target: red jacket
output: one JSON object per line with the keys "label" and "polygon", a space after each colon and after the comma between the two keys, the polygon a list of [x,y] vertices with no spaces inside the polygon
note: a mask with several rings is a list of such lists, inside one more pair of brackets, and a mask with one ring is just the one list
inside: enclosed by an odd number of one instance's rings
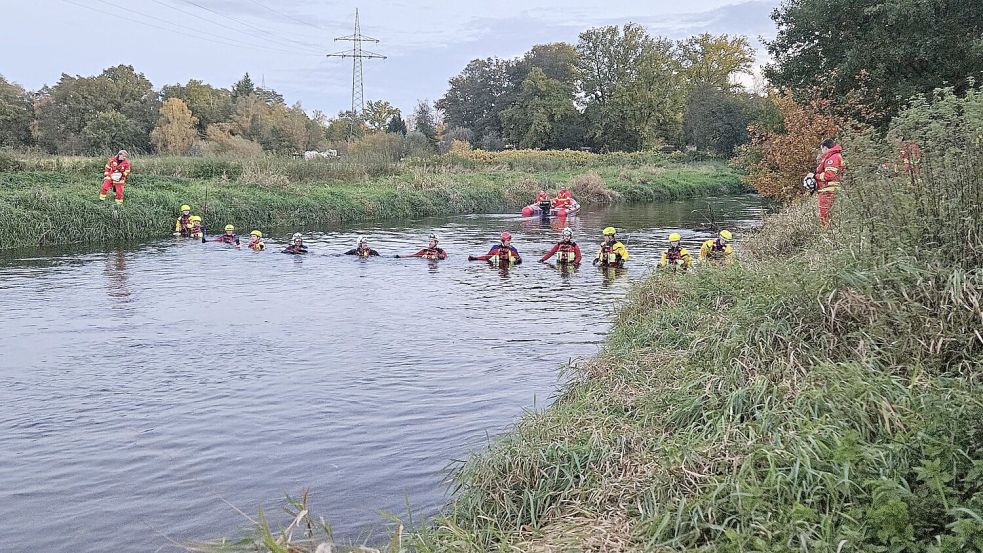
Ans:
{"label": "red jacket", "polygon": [[817,166],[815,173],[819,191],[829,188],[831,192],[838,189],[838,183],[842,182],[842,175],[844,167],[841,153],[843,148],[840,145],[836,144],[825,153],[821,158]]}
{"label": "red jacket", "polygon": [[566,208],[572,206],[572,196],[569,191],[561,190],[553,200],[553,207],[562,208]]}
{"label": "red jacket", "polygon": [[900,159],[905,172],[912,173],[917,176],[919,172],[919,166],[921,161],[922,155],[920,148],[915,142],[908,142],[902,145],[900,153]]}
{"label": "red jacket", "polygon": [[119,182],[124,184],[131,170],[131,166],[128,160],[119,161],[118,156],[112,156],[104,167],[104,174],[105,178],[111,178],[112,173],[117,172],[121,173],[122,176]]}
{"label": "red jacket", "polygon": [[537,203],[546,202],[550,201],[550,198],[548,194],[544,192],[540,192],[542,193],[537,194],[535,202]]}
{"label": "red jacket", "polygon": [[552,246],[554,247],[541,258],[541,261],[546,261],[554,255],[561,251],[573,251],[575,257],[573,263],[576,264],[580,264],[582,256],[580,247],[574,242],[562,242],[562,241]]}
{"label": "red jacket", "polygon": [[[469,256],[469,260],[488,261],[497,256],[501,258],[510,257],[514,260],[515,264],[520,264],[522,260],[517,249],[513,246],[507,247],[501,244],[495,244],[486,255],[478,256]],[[504,261],[503,259],[499,259],[500,263]]]}
{"label": "red jacket", "polygon": [[429,259],[437,259],[441,260],[446,259],[447,255],[444,249],[438,247],[432,250],[428,248],[422,249],[415,253],[406,257],[421,257]]}

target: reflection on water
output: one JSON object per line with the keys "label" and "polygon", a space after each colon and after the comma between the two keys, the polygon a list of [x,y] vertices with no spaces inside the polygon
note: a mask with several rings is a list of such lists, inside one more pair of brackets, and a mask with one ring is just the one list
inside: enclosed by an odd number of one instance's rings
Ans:
{"label": "reflection on water", "polygon": [[[3,550],[52,552],[153,551],[170,548],[160,532],[178,541],[233,534],[245,522],[222,502],[223,498],[251,515],[260,506],[275,510],[284,494],[312,488],[312,508],[329,519],[340,537],[359,535],[381,520],[379,510],[402,513],[407,500],[421,517],[433,512],[445,499],[441,482],[447,462],[481,446],[535,404],[541,407],[557,385],[557,370],[563,363],[597,353],[616,306],[632,283],[656,263],[667,232],[680,231],[688,248],[713,234],[702,227],[705,202],[676,202],[664,205],[613,208],[561,222],[523,219],[510,215],[470,216],[307,232],[308,256],[278,254],[294,228],[270,233],[268,251],[259,253],[192,241],[167,240],[107,251],[52,250],[0,258],[0,352],[0,518],[4,523]],[[631,263],[623,270],[593,268],[589,263],[600,240],[600,229],[611,224],[630,236]],[[506,270],[466,260],[468,253],[487,251],[502,230],[510,230],[526,263]],[[581,269],[534,262],[555,242],[567,224],[585,252]],[[738,233],[759,218],[758,201],[750,197],[714,200],[714,210]],[[450,256],[445,262],[391,257],[417,249],[435,231]],[[386,258],[358,259],[337,255],[351,247],[356,235],[366,235]]]}

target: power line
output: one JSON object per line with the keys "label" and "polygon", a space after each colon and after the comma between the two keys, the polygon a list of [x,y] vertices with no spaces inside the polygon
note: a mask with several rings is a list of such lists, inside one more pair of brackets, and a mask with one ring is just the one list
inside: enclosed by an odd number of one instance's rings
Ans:
{"label": "power line", "polygon": [[335,41],[352,41],[352,49],[327,55],[327,57],[347,58],[351,57],[353,61],[351,118],[349,140],[354,139],[358,113],[364,110],[364,90],[363,59],[386,59],[386,56],[363,50],[362,43],[367,42],[379,43],[379,40],[361,34],[358,9],[356,7],[354,34],[347,36],[335,38]]}
{"label": "power line", "polygon": [[[304,25],[323,33],[324,29],[320,27],[302,19],[290,19],[287,23]],[[281,18],[285,15],[269,7],[263,3],[256,0],[246,0],[249,2],[264,9],[269,12]]]}
{"label": "power line", "polygon": [[[214,10],[191,0],[180,0],[183,2],[235,22],[258,31],[265,34],[269,34],[268,30],[237,19]],[[319,46],[308,43],[304,43],[289,39],[283,39],[309,48],[317,49]]]}
{"label": "power line", "polygon": [[[188,15],[197,19],[199,15],[192,12],[164,2],[161,0],[151,0],[160,5],[171,9],[183,14]],[[254,38],[258,35],[251,33],[239,28],[224,24],[218,21],[207,21],[211,24],[214,24],[237,33],[241,33]],[[284,41],[274,40],[275,43],[288,48],[296,48],[296,46]],[[303,46],[308,49],[312,53],[318,51],[317,47],[312,45],[308,46]],[[296,43],[300,44],[304,43]]]}
{"label": "power line", "polygon": [[[151,22],[135,20],[136,23],[162,30],[166,32],[173,33],[204,41],[231,47],[242,47],[294,55],[298,54],[297,50],[292,51],[279,48],[248,43],[225,37],[205,34],[195,29],[182,28],[173,28],[177,25],[173,22],[140,13],[121,5],[105,0],[95,0],[101,3],[123,11],[131,13],[136,16],[151,20]],[[105,13],[89,5],[79,3],[72,0],[62,0],[63,2],[101,14]],[[165,26],[157,23],[169,24],[171,27]]]}

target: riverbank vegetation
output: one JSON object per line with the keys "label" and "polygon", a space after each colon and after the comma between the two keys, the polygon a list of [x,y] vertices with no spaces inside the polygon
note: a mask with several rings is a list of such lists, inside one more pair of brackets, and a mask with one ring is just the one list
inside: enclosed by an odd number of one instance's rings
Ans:
{"label": "riverbank vegetation", "polygon": [[350,157],[306,161],[270,155],[242,159],[227,157],[136,157],[123,206],[96,200],[104,162],[101,158],[35,156],[0,156],[0,225],[5,248],[129,240],[167,236],[172,232],[179,205],[190,204],[195,212],[204,215],[206,227],[214,230],[230,223],[247,232],[250,228],[300,230],[356,221],[407,218],[516,209],[531,202],[540,188],[555,192],[564,184],[585,204],[649,201],[737,193],[745,189],[738,172],[719,161],[690,161],[659,154],[594,154],[582,152],[470,152],[400,160],[398,149],[387,149],[386,144]]}

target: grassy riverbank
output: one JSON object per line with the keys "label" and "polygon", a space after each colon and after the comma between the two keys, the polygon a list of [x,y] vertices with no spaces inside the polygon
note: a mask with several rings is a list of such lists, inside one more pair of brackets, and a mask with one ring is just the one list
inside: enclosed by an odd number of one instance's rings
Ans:
{"label": "grassy riverbank", "polygon": [[232,223],[241,229],[302,228],[369,219],[392,219],[516,209],[530,202],[541,187],[554,191],[562,184],[570,185],[575,195],[585,203],[636,202],[737,193],[742,190],[738,174],[720,161],[684,162],[653,154],[587,154],[580,152],[512,152],[479,157],[477,153],[395,163],[353,162],[337,160],[306,161],[272,158],[237,160],[213,158],[137,158],[126,191],[126,202],[121,206],[97,200],[103,159],[7,156],[0,165],[0,231],[6,248],[56,244],[115,241],[168,236],[180,205],[190,203],[198,214],[207,202],[206,224],[213,229]]}
{"label": "grassy riverbank", "polygon": [[[983,550],[983,271],[983,155],[975,154],[947,166],[923,164],[923,180],[881,177],[855,165],[852,182],[863,182],[840,197],[833,229],[819,232],[813,197],[768,219],[760,232],[740,242],[741,263],[682,275],[656,274],[638,284],[622,307],[603,353],[580,368],[550,408],[527,416],[456,469],[451,503],[421,530],[407,532],[398,524],[388,551],[442,552],[587,551],[844,552],[863,551],[940,553]],[[302,539],[287,547],[285,533],[271,533],[264,521],[261,547],[247,541],[239,551],[306,551]]]}

